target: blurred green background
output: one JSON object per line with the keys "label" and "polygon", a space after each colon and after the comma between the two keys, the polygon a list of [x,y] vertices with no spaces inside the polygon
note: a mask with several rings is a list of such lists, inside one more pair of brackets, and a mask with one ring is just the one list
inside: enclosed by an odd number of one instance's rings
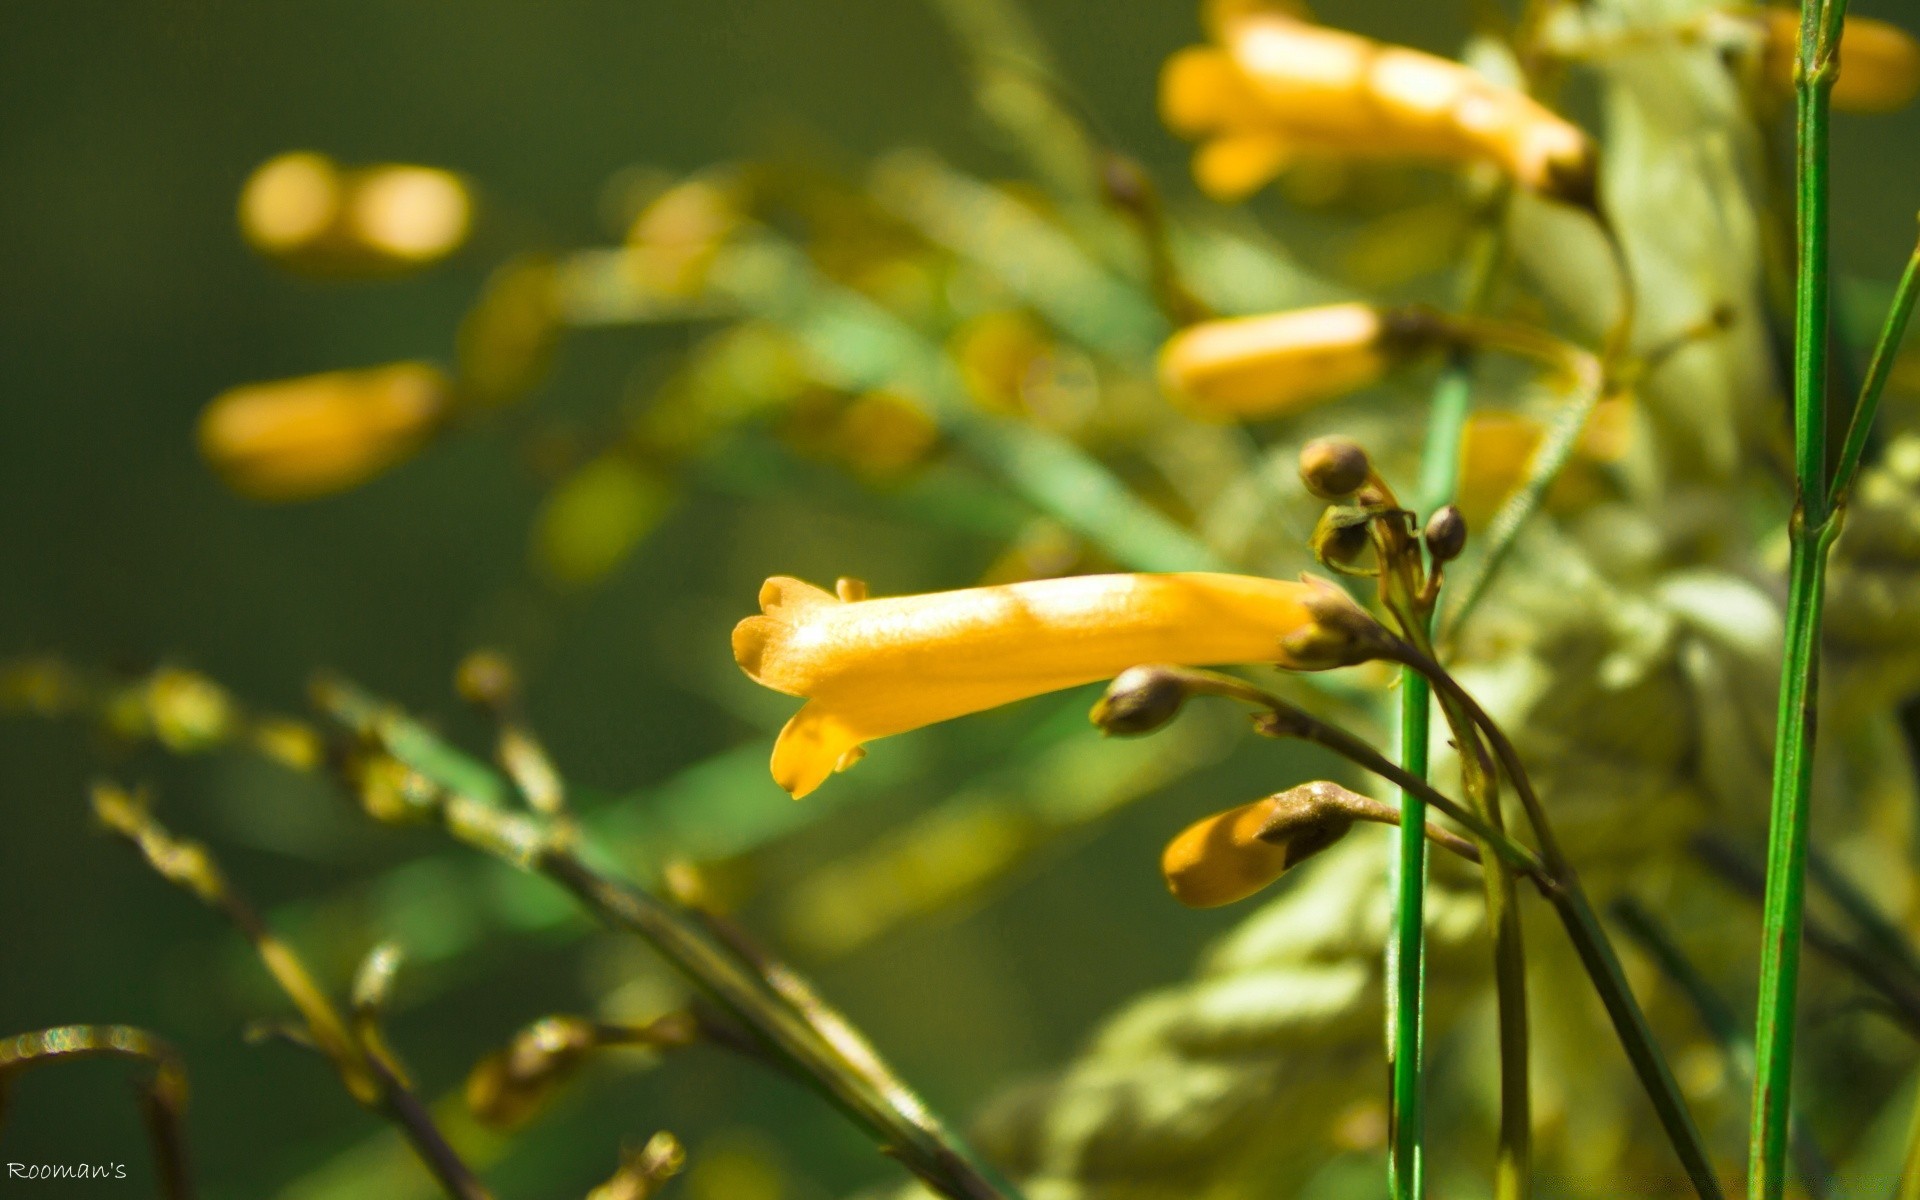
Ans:
{"label": "blurred green background", "polygon": [[[633,165],[674,169],[797,147],[851,173],[885,148],[924,144],[988,174],[1010,164],[972,113],[959,56],[930,8],[875,0],[295,2],[80,0],[12,7],[0,45],[0,564],[0,653],[54,651],[86,665],[140,669],[162,659],[199,667],[263,708],[297,712],[310,671],[332,666],[430,716],[475,747],[488,735],[451,697],[448,677],[460,654],[483,642],[507,646],[525,666],[533,715],[565,772],[604,806],[648,806],[655,786],[712,755],[746,744],[739,806],[791,804],[756,765],[787,704],[738,677],[725,638],[766,574],[858,575],[889,592],[971,583],[1000,547],[988,537],[928,533],[854,487],[756,499],[698,485],[636,557],[595,590],[559,596],[529,572],[526,534],[542,488],[507,437],[464,433],[368,488],[313,504],[267,508],[234,498],[200,464],[190,432],[206,399],[240,381],[450,353],[454,327],[488,269],[511,252],[608,240],[599,200],[609,179]],[[394,1036],[435,1094],[526,1019],[587,1008],[611,985],[646,977],[630,952],[538,911],[516,933],[484,900],[498,878],[434,836],[377,829],[322,789],[240,757],[118,757],[79,724],[0,722],[0,1034],[79,1020],[141,1023],[176,1041],[194,1073],[190,1133],[207,1196],[267,1196],[378,1133],[314,1059],[238,1043],[244,1019],[283,1012],[225,927],[88,827],[83,785],[98,774],[155,783],[166,820],[213,843],[238,879],[268,908],[319,898],[350,914],[381,886],[408,891],[412,945],[444,935],[479,949],[437,961],[429,944]],[[963,1117],[1010,1080],[1060,1061],[1121,998],[1178,976],[1235,913],[1189,914],[1167,902],[1152,864],[1169,829],[1272,778],[1272,750],[1250,747],[1121,813],[963,908],[807,965],[941,1111]],[[810,1096],[699,1049],[646,1073],[598,1072],[494,1174],[504,1195],[578,1195],[612,1167],[620,1140],[671,1127],[700,1161],[748,1164],[743,1175],[695,1176],[694,1195],[831,1196],[894,1171]],[[290,149],[447,166],[475,180],[486,215],[472,247],[426,275],[377,284],[309,283],[273,270],[241,245],[232,218],[238,185],[263,158]],[[765,895],[956,790],[1042,723],[1080,721],[1081,696],[1001,712],[882,746],[844,805],[742,875]],[[1151,94],[1159,60],[1197,35],[1191,4],[1044,0],[1033,13],[1091,108],[1180,195],[1184,150],[1156,127]],[[142,1194],[147,1156],[116,1065],[35,1073],[14,1089],[0,1162],[125,1161],[136,1179],[101,1192]],[[1920,116],[1838,126],[1842,267],[1884,277],[1905,252],[1917,195],[1912,157],[1884,149],[1920,145]],[[572,340],[535,404],[586,419],[614,405],[631,376],[692,337],[672,328],[588,333]],[[1321,5],[1328,21],[1446,51],[1464,30],[1458,14],[1411,0]],[[365,926],[356,945],[308,947],[335,985],[382,930]],[[777,934],[777,912],[747,911]]]}

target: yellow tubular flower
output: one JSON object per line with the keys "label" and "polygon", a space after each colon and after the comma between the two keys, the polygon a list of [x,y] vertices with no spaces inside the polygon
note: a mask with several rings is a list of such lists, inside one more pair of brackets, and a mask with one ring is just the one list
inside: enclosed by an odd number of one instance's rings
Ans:
{"label": "yellow tubular flower", "polygon": [[1427,340],[1418,322],[1358,302],[1254,316],[1207,321],[1188,327],[1170,338],[1159,355],[1159,378],[1166,394],[1197,415],[1226,419],[1274,417],[1297,412],[1375,383],[1393,364]]}
{"label": "yellow tubular flower", "polygon": [[1281,639],[1311,627],[1305,584],[1215,573],[1081,576],[884,599],[866,599],[864,585],[843,579],[838,596],[793,578],[769,578],[759,595],[763,614],[740,621],[732,634],[735,660],[757,683],[810,701],[786,724],[775,745],[771,766],[774,780],[798,799],[859,758],[865,742],[1038,695],[1101,680],[1143,662],[1194,665],[1277,662],[1286,658]]}
{"label": "yellow tubular flower", "polygon": [[233,388],[214,399],[200,416],[198,439],[203,456],[234,490],[257,500],[280,501],[312,498],[357,486],[409,458],[438,426],[450,407],[451,387],[442,371],[426,363],[406,362],[364,370],[335,372]]}
{"label": "yellow tubular flower", "polygon": [[1596,149],[1585,133],[1519,91],[1499,86],[1460,64],[1402,47],[1390,46],[1273,12],[1239,9],[1223,13],[1215,24],[1220,46],[1189,48],[1173,55],[1162,74],[1162,116],[1173,132],[1204,141],[1195,161],[1196,182],[1221,200],[1238,199],[1265,183],[1297,152],[1338,156],[1495,163],[1523,187],[1554,199],[1590,206],[1593,202]]}
{"label": "yellow tubular flower", "polygon": [[[1846,17],[1843,24],[1840,45],[1840,69],[1831,94],[1831,105],[1838,110],[1863,113],[1888,113],[1907,105],[1920,91],[1920,42],[1898,26],[1871,18]],[[1771,9],[1762,14],[1765,25],[1764,73],[1768,84],[1784,94],[1792,93],[1801,17],[1792,9]]]}

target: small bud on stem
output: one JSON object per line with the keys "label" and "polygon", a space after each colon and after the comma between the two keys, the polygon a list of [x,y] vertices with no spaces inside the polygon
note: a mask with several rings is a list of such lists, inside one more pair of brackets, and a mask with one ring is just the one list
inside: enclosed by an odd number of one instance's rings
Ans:
{"label": "small bud on stem", "polygon": [[1359,491],[1368,481],[1372,474],[1372,467],[1366,452],[1358,443],[1344,437],[1322,437],[1307,443],[1301,452],[1299,462],[1300,475],[1308,490],[1317,497],[1331,501],[1344,499]]}

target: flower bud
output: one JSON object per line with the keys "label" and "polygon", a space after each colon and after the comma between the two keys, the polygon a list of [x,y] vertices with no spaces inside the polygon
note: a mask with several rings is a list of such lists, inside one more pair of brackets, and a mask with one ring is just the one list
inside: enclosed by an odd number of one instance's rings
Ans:
{"label": "flower bud", "polygon": [[1309,442],[1302,449],[1299,460],[1300,475],[1308,490],[1317,497],[1332,501],[1342,500],[1360,491],[1372,473],[1371,463],[1365,451],[1358,443],[1344,437],[1322,437]]}
{"label": "flower bud", "polygon": [[513,707],[519,692],[518,674],[509,658],[498,650],[480,649],[469,653],[457,665],[455,675],[455,689],[462,699],[478,708],[497,713]]}
{"label": "flower bud", "polygon": [[259,167],[242,188],[238,216],[242,235],[258,252],[292,269],[323,275],[376,275],[396,273],[442,259],[464,243],[471,221],[471,201],[463,181],[446,170],[393,163],[346,171],[322,154],[302,152],[280,155]]}
{"label": "flower bud", "polygon": [[470,1074],[465,1087],[465,1101],[470,1112],[483,1124],[499,1130],[520,1126],[538,1112],[566,1082],[575,1076],[599,1041],[595,1024],[581,1017],[556,1016],[542,1019],[519,1032],[505,1048],[481,1060]]}
{"label": "flower bud", "polygon": [[1137,736],[1155,731],[1176,717],[1191,693],[1176,669],[1160,665],[1142,665],[1129,668],[1113,679],[1102,697],[1091,710],[1090,719],[1103,733],[1120,736]]}
{"label": "flower bud", "polygon": [[1468,532],[1465,520],[1457,506],[1448,504],[1435,511],[1426,524],[1422,536],[1429,553],[1436,564],[1448,562],[1458,557],[1465,547]]}
{"label": "flower bud", "polygon": [[1349,802],[1363,798],[1325,781],[1307,784],[1210,816],[1186,828],[1167,845],[1162,858],[1162,872],[1171,893],[1181,904],[1197,908],[1215,907],[1236,902],[1266,887],[1287,870],[1338,842],[1364,814]]}
{"label": "flower bud", "polygon": [[352,488],[373,478],[411,457],[442,422],[451,404],[450,384],[440,370],[425,363],[407,362],[372,369],[335,372],[234,388],[215,398],[202,413],[197,434],[202,455],[234,490],[253,499],[272,501],[309,499]]}
{"label": "flower bud", "polygon": [[1359,509],[1334,507],[1323,512],[1311,537],[1310,546],[1317,560],[1337,570],[1352,570],[1371,545],[1371,514]]}

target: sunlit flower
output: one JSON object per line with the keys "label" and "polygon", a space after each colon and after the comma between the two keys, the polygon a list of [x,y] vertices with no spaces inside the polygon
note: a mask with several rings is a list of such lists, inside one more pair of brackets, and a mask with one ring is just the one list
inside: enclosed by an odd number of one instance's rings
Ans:
{"label": "sunlit flower", "polygon": [[1223,418],[1257,418],[1287,415],[1376,383],[1394,363],[1421,344],[1420,331],[1369,304],[1348,303],[1255,316],[1206,321],[1184,328],[1166,342],[1159,356],[1159,379],[1168,396],[1199,415]]}
{"label": "sunlit flower", "polygon": [[[1840,68],[1831,93],[1831,104],[1836,110],[1881,114],[1902,108],[1920,92],[1920,41],[1902,29],[1885,21],[1851,16],[1844,19],[1840,44]],[[1769,9],[1756,13],[1756,19],[1763,23],[1765,43],[1761,66],[1767,84],[1782,94],[1792,93],[1801,19],[1796,9]]]}
{"label": "sunlit flower", "polygon": [[215,398],[201,414],[197,439],[204,457],[233,489],[256,500],[283,501],[310,498],[348,489],[379,475],[414,454],[445,417],[451,402],[451,385],[440,370],[426,363],[405,362],[366,370],[342,371],[237,387]]}
{"label": "sunlit flower", "polygon": [[238,214],[241,233],[257,251],[293,269],[323,274],[384,274],[425,265],[445,257],[464,243],[471,223],[471,203],[465,183],[448,171],[415,165],[389,164],[345,170],[325,156],[308,151],[280,155],[261,165],[242,187]]}
{"label": "sunlit flower", "polygon": [[796,579],[775,576],[760,591],[762,614],[740,621],[733,634],[734,658],[755,682],[809,701],[781,731],[772,756],[773,779],[797,798],[811,792],[833,772],[857,761],[865,742],[1053,691],[1109,678],[1138,663],[1152,662],[1191,665],[1285,662],[1289,653],[1282,641],[1313,631],[1307,584],[1212,573],[1084,576],[871,600],[857,581],[843,580],[837,596]]}
{"label": "sunlit flower", "polygon": [[1161,111],[1173,132],[1202,141],[1193,165],[1197,184],[1216,199],[1235,200],[1259,189],[1299,154],[1422,160],[1451,163],[1491,162],[1531,191],[1573,203],[1592,203],[1596,149],[1584,132],[1522,93],[1496,84],[1459,63],[1316,25],[1282,14],[1233,7],[1223,11],[1213,25],[1218,45],[1187,48],[1168,60],[1161,81]]}

